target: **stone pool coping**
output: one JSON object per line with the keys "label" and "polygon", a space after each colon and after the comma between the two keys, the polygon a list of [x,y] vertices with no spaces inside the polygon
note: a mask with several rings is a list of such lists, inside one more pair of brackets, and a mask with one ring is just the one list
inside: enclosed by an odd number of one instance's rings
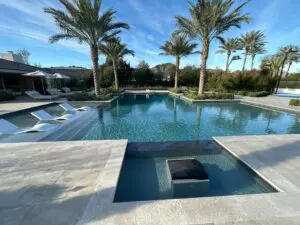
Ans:
{"label": "stone pool coping", "polygon": [[[278,193],[229,196],[197,198],[134,202],[117,203],[113,203],[113,192],[108,196],[95,196],[91,199],[81,220],[77,225],[90,224],[200,224],[204,223],[221,224],[279,224],[283,223],[290,224],[298,224],[300,217],[300,178],[299,173],[300,168],[296,166],[300,161],[299,157],[291,157],[292,164],[288,162],[280,163],[282,151],[287,154],[292,153],[286,151],[292,151],[296,153],[300,146],[300,135],[271,135],[268,136],[215,137],[215,139],[218,143],[223,145],[249,166],[283,191]],[[117,180],[111,180],[111,178],[115,179],[119,173],[115,165],[108,163],[106,167],[107,171],[101,177],[99,181],[100,188],[106,188],[106,179],[108,179],[108,186],[117,183]],[[98,222],[95,218],[100,217],[108,213],[112,215]],[[117,159],[114,157],[116,164],[120,166],[121,156]],[[278,165],[271,166],[267,164],[278,160]],[[282,148],[282,140],[288,146],[288,149]],[[291,173],[291,169],[293,172],[288,177],[286,173]],[[251,157],[245,157],[253,153]],[[87,223],[87,221],[95,221],[91,223]],[[271,150],[275,148],[274,152]]]}
{"label": "stone pool coping", "polygon": [[[300,146],[300,135],[265,135],[261,136],[215,137],[216,140],[282,190],[282,192],[275,193],[180,199],[115,203],[113,201],[118,180],[128,140],[54,142],[36,143],[0,144],[2,166],[0,170],[1,193],[5,193],[3,189],[11,191],[15,189],[17,184],[45,187],[43,193],[38,188],[35,193],[25,192],[19,199],[15,199],[15,195],[0,195],[0,198],[9,197],[0,201],[3,207],[0,211],[0,220],[14,224],[65,224],[60,221],[67,221],[75,225],[124,224],[243,224],[298,224],[300,217],[300,154],[298,150]],[[46,187],[59,184],[64,186],[64,191],[56,193],[54,198],[49,198],[53,195],[51,190]],[[16,206],[5,206],[17,200]],[[94,157],[99,154],[107,155],[102,157]],[[22,204],[17,203],[20,199]],[[84,187],[82,191],[79,187]]]}

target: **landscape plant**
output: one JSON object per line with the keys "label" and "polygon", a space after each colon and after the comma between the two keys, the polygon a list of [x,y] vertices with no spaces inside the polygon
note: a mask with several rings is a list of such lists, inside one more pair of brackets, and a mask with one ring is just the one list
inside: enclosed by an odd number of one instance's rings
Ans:
{"label": "landscape plant", "polygon": [[194,53],[194,49],[198,46],[194,43],[191,43],[187,36],[183,34],[173,33],[169,41],[168,41],[163,45],[160,47],[163,52],[161,55],[170,55],[175,56],[176,59],[175,68],[174,88],[177,89],[178,87],[178,77],[180,65],[180,61],[182,57],[187,56],[191,54],[200,53],[199,51],[195,51]]}
{"label": "landscape plant", "polygon": [[61,33],[54,35],[49,39],[51,43],[54,43],[64,39],[70,40],[71,39],[77,40],[80,44],[84,43],[89,46],[93,67],[93,76],[96,97],[100,95],[100,88],[101,74],[99,75],[98,53],[99,53],[98,47],[101,43],[114,40],[121,31],[121,29],[129,29],[129,25],[122,22],[115,22],[115,15],[116,11],[109,9],[101,14],[100,12],[102,0],[78,0],[74,1],[68,0],[58,0],[64,7],[65,11],[56,8],[50,7],[44,9],[45,13],[52,15],[56,24],[60,28]]}
{"label": "landscape plant", "polygon": [[242,22],[246,22],[249,23],[251,19],[249,15],[242,13],[242,10],[249,1],[246,1],[234,8],[235,0],[197,0],[195,4],[189,2],[189,11],[191,19],[181,16],[176,16],[177,24],[180,33],[184,33],[185,34],[192,39],[196,39],[202,41],[202,49],[200,71],[199,88],[198,95],[204,94],[204,83],[206,75],[207,60],[209,55],[210,45],[214,39],[218,38],[233,27],[240,28]]}

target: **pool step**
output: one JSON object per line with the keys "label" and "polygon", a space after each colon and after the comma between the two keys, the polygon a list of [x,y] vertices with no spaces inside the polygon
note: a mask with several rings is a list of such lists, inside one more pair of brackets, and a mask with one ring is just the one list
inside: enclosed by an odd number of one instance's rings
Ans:
{"label": "pool step", "polygon": [[68,123],[52,134],[51,134],[40,141],[62,141],[77,140],[81,140],[82,135],[89,129],[97,118],[97,114],[96,111],[92,111],[94,112],[90,112],[83,115],[79,118],[78,119]]}

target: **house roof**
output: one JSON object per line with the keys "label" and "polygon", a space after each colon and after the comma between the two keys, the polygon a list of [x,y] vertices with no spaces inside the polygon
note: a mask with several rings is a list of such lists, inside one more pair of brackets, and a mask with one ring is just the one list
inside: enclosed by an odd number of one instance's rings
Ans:
{"label": "house roof", "polygon": [[16,62],[3,59],[0,59],[0,73],[7,73],[22,74],[30,72],[33,72],[37,70],[41,69],[41,68],[25,64]]}

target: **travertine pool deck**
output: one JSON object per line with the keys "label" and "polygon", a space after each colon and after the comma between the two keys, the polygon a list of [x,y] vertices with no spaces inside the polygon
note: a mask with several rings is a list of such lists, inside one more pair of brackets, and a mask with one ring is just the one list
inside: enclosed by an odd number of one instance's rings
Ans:
{"label": "travertine pool deck", "polygon": [[0,144],[0,224],[23,225],[41,224],[45,225],[52,224],[58,225],[67,224],[77,225],[114,224],[236,224],[300,224],[300,135],[271,135],[265,136],[217,137],[216,141],[241,159],[282,191],[277,193],[233,196],[147,201],[123,203],[113,203],[114,196],[118,178],[127,144],[127,140],[99,141],[52,142],[34,143]]}
{"label": "travertine pool deck", "polygon": [[17,101],[12,101],[8,102],[0,102],[0,115],[2,115],[18,111],[32,108],[33,107],[37,107],[50,104],[52,102],[46,101],[27,101],[23,102]]}

